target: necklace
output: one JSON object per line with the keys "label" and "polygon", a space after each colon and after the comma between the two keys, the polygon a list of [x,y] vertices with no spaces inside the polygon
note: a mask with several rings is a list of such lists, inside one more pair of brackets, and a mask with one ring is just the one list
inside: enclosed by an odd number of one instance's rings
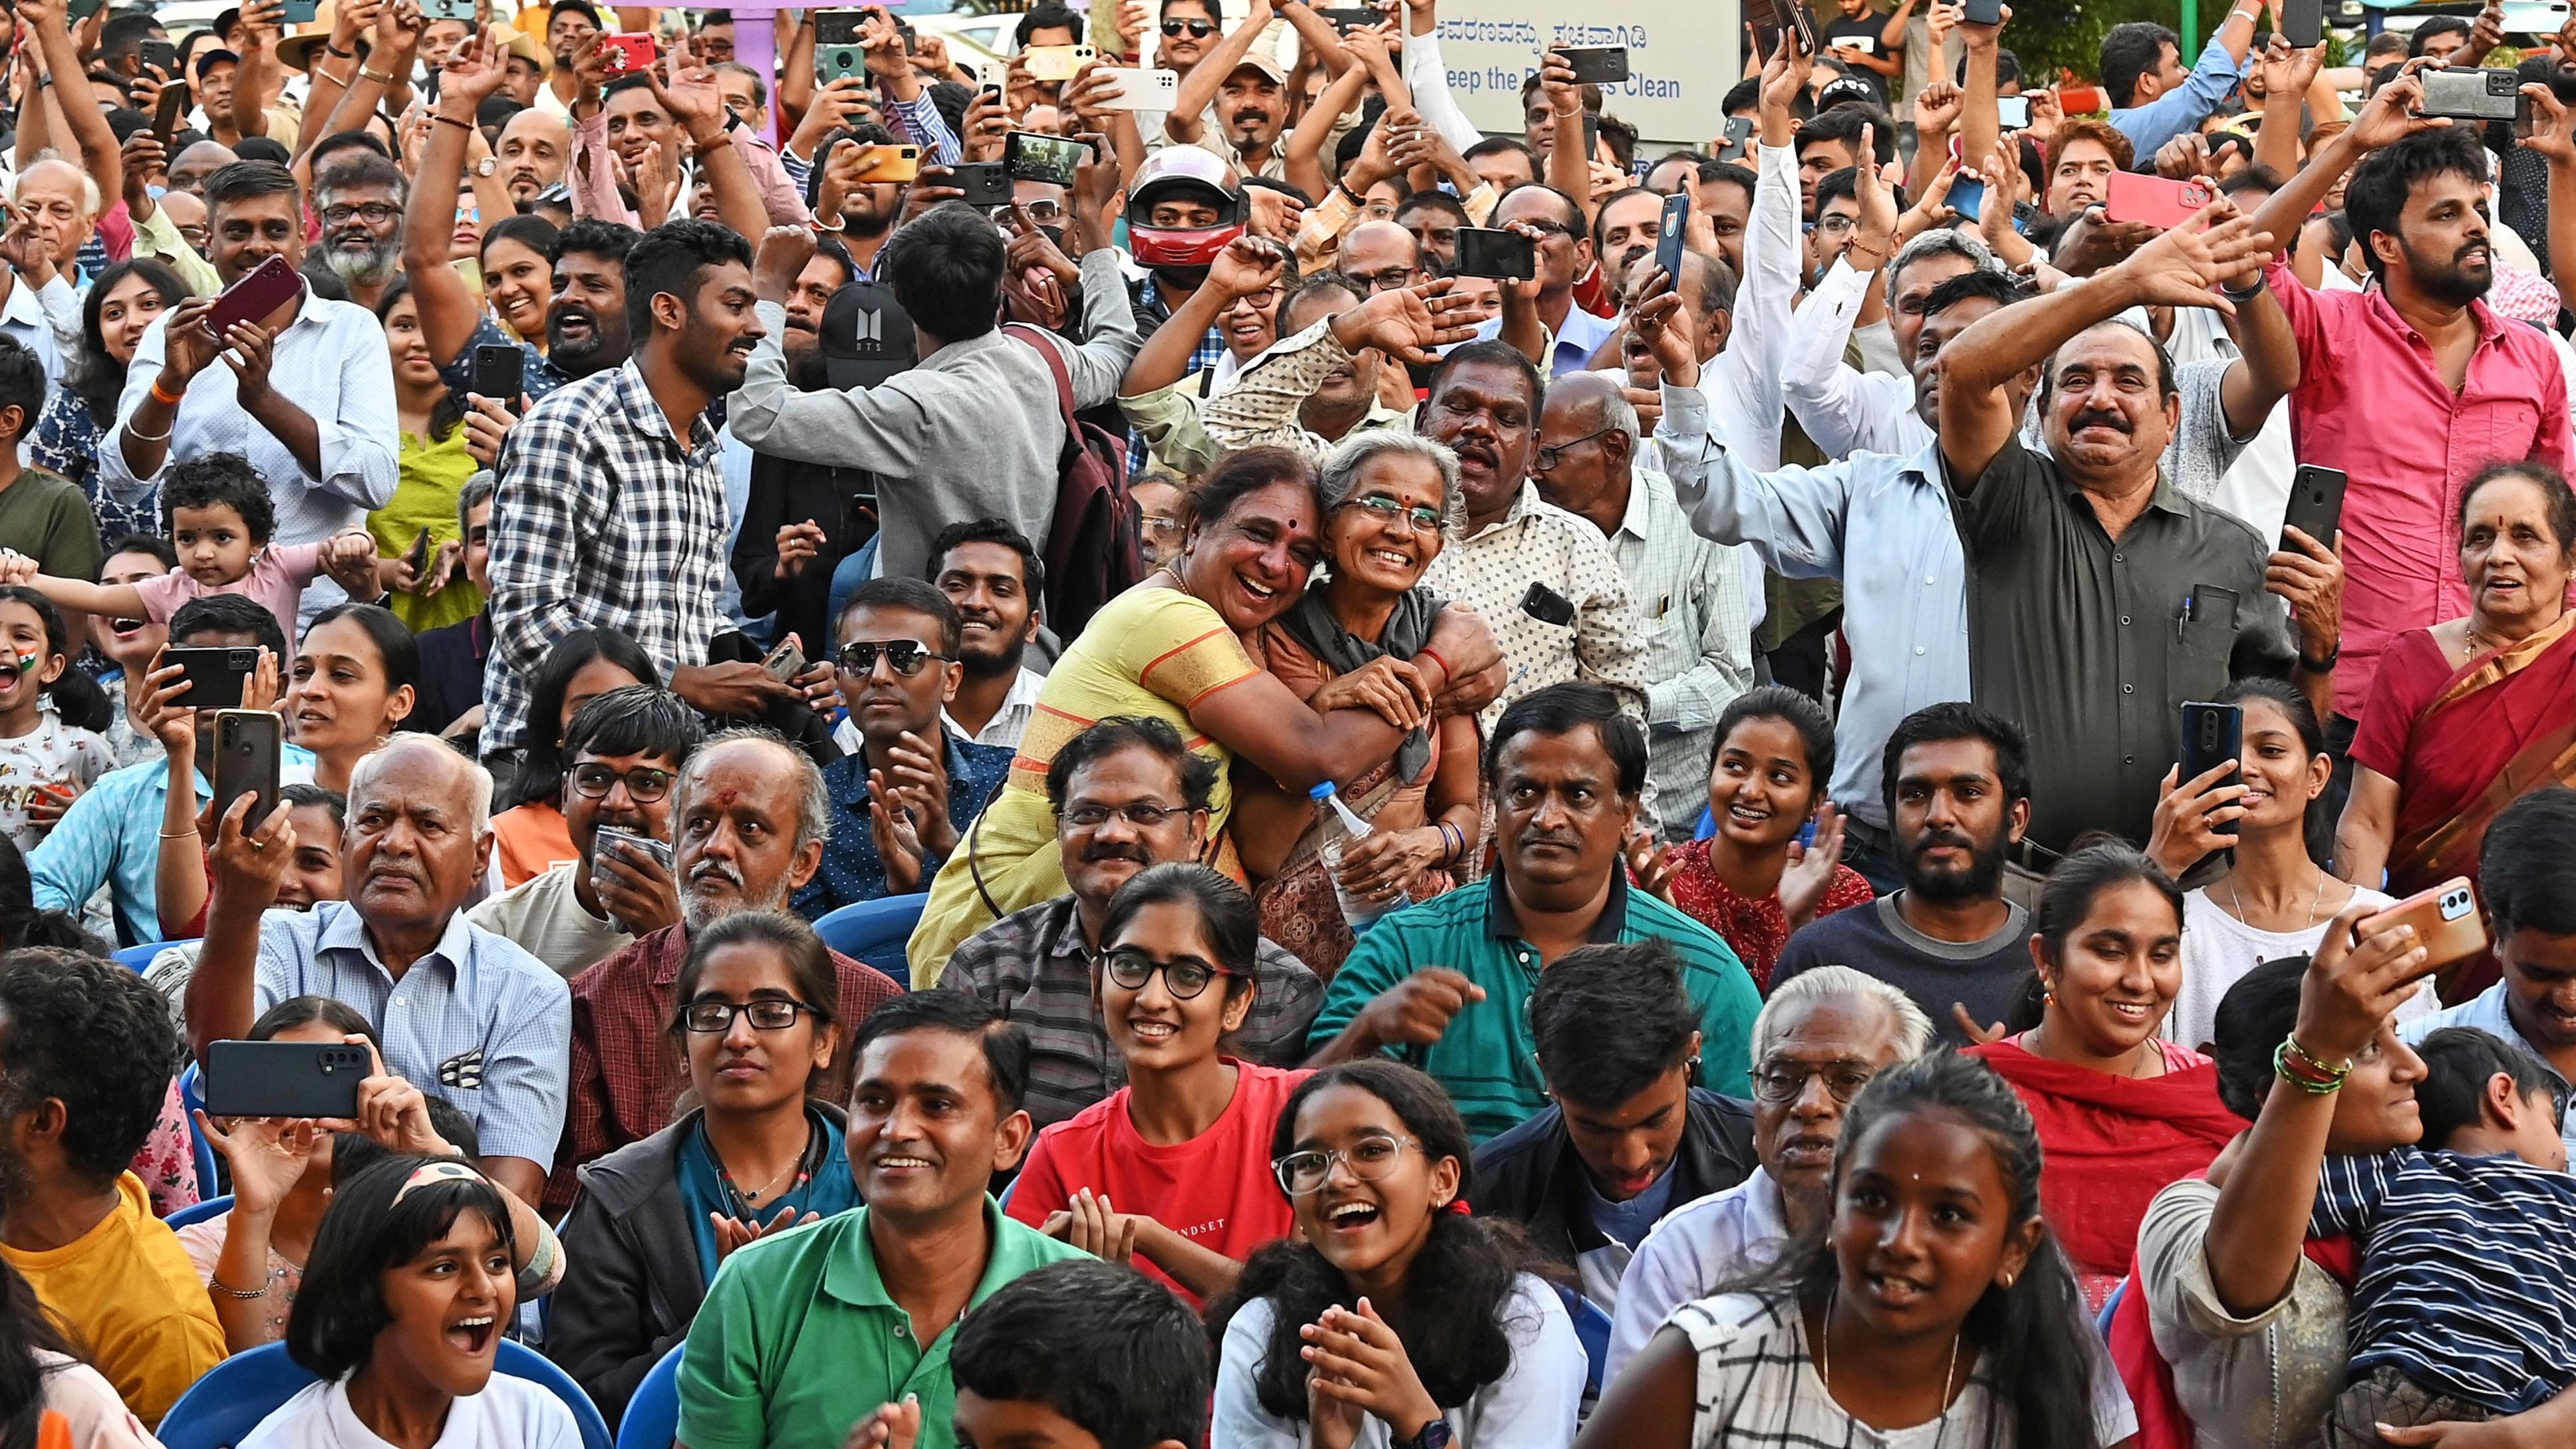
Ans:
{"label": "necklace", "polygon": [[[2310,908],[2301,924],[2301,929],[2312,926],[2321,907],[2322,897],[2328,876],[2321,868],[2318,873],[2318,883]],[[2228,878],[2230,894],[2229,913],[2251,928],[2254,924],[2243,910],[2232,870]]]}
{"label": "necklace", "polygon": [[800,1190],[810,1180],[816,1164],[816,1136],[809,1121],[809,1140],[805,1149],[766,1183],[748,1191],[741,1188],[716,1151],[711,1137],[707,1139],[708,1154],[716,1159],[721,1185],[733,1200],[739,1217],[747,1220],[765,1197],[792,1173],[795,1177],[794,1188]]}
{"label": "necklace", "polygon": [[[1826,1315],[1820,1326],[1817,1357],[1819,1374],[1830,1399],[1831,1393],[1830,1360],[1830,1333],[1833,1310],[1838,1297],[1839,1283],[1830,1288]],[[1945,1439],[1948,1417],[1953,1405],[1950,1386],[1955,1374],[1961,1332],[1955,1334],[1941,1387],[1940,1428],[1936,1433],[1933,1449],[1939,1449]]]}

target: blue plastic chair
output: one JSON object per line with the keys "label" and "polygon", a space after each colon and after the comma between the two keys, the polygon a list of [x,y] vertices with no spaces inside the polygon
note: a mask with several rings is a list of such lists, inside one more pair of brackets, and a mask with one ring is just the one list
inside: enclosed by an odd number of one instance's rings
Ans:
{"label": "blue plastic chair", "polygon": [[[272,1343],[226,1359],[194,1383],[171,1408],[157,1431],[164,1449],[223,1449],[237,1443],[270,1414],[316,1379],[288,1356],[284,1343]],[[603,1416],[578,1385],[556,1366],[522,1345],[504,1339],[497,1346],[496,1371],[540,1384],[567,1404],[580,1430],[584,1449],[613,1449],[614,1443]]]}
{"label": "blue plastic chair", "polygon": [[181,1074],[178,1083],[183,1105],[187,1112],[187,1121],[200,1195],[211,1195],[223,1184],[219,1176],[217,1156],[196,1121],[195,1112],[204,1106],[202,1071],[198,1063],[191,1059]]}
{"label": "blue plastic chair", "polygon": [[204,1197],[198,1202],[173,1212],[163,1219],[166,1226],[174,1229],[211,1219],[230,1210],[235,1200],[231,1194]]}
{"label": "blue plastic chair", "polygon": [[1605,1371],[1613,1321],[1607,1312],[1576,1291],[1560,1286],[1555,1290],[1568,1311],[1587,1358],[1587,1396],[1597,1398],[1604,1386]]}
{"label": "blue plastic chair", "polygon": [[2131,1280],[2124,1278],[2113,1289],[2097,1316],[2095,1325],[2100,1336],[2107,1342],[2117,1309],[2131,1285]]}
{"label": "blue plastic chair", "polygon": [[685,1347],[685,1343],[673,1347],[648,1373],[632,1396],[618,1427],[615,1449],[671,1449],[676,1439],[679,1404],[677,1373]]}
{"label": "blue plastic chair", "polygon": [[900,987],[910,990],[911,976],[907,953],[908,938],[917,924],[928,899],[927,893],[911,893],[851,904],[831,911],[814,922],[816,931],[831,949],[863,962],[887,975]]}

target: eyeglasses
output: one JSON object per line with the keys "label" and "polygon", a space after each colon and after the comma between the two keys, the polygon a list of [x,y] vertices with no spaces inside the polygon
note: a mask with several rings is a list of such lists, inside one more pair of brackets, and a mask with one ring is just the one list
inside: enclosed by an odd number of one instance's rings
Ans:
{"label": "eyeglasses", "polygon": [[321,209],[321,218],[326,227],[344,226],[353,220],[362,220],[370,226],[385,226],[397,220],[402,214],[400,209],[387,203],[370,202],[356,205],[331,205]]}
{"label": "eyeglasses", "polygon": [[1604,428],[1592,434],[1557,445],[1539,447],[1535,454],[1535,464],[1538,471],[1551,471],[1561,465],[1565,452],[1618,430],[1614,428]]}
{"label": "eyeglasses", "polygon": [[1574,230],[1563,223],[1543,218],[1524,218],[1516,225],[1525,226],[1546,235],[1573,236]]}
{"label": "eyeglasses", "polygon": [[1371,494],[1346,500],[1336,508],[1360,508],[1378,523],[1391,525],[1401,521],[1408,524],[1413,531],[1432,533],[1439,532],[1446,518],[1443,511],[1428,505],[1405,505],[1395,498],[1382,494]]}
{"label": "eyeglasses", "polygon": [[1038,198],[1020,204],[1031,219],[1043,224],[1060,221],[1065,213],[1061,203],[1052,199]]}
{"label": "eyeglasses", "polygon": [[1819,234],[1831,237],[1847,235],[1855,229],[1857,222],[1857,217],[1837,214],[1820,218],[1815,224],[1815,229]]}
{"label": "eyeglasses", "polygon": [[1150,513],[1143,516],[1142,523],[1143,530],[1146,534],[1160,537],[1176,535],[1181,531],[1182,521],[1176,516]]}
{"label": "eyeglasses", "polygon": [[1393,1172],[1405,1146],[1421,1147],[1414,1139],[1377,1136],[1364,1137],[1346,1148],[1294,1152],[1272,1161],[1273,1172],[1283,1191],[1293,1196],[1309,1195],[1321,1189],[1328,1180],[1336,1160],[1348,1166],[1355,1177],[1363,1181],[1380,1181]]}
{"label": "eyeglasses", "polygon": [[1168,37],[1178,37],[1185,33],[1195,38],[1204,38],[1213,33],[1216,27],[1212,21],[1166,19],[1160,22],[1161,33]]}
{"label": "eyeglasses", "polygon": [[860,641],[843,645],[837,657],[838,668],[851,674],[865,676],[873,673],[880,654],[899,677],[914,677],[930,659],[949,661],[954,657],[932,650],[916,641],[898,640],[882,643]]}
{"label": "eyeglasses", "polygon": [[1773,1061],[1758,1065],[1752,1074],[1752,1089],[1756,1100],[1776,1105],[1793,1102],[1803,1095],[1809,1078],[1820,1078],[1835,1104],[1847,1106],[1875,1074],[1850,1062],[1838,1062],[1815,1066],[1787,1062]]}
{"label": "eyeglasses", "polygon": [[1114,817],[1122,818],[1135,828],[1151,830],[1158,827],[1174,816],[1191,812],[1144,802],[1134,802],[1120,808],[1088,803],[1073,806],[1064,813],[1065,821],[1078,828],[1088,830],[1099,828]]}
{"label": "eyeglasses", "polygon": [[622,773],[604,764],[585,763],[574,766],[571,776],[576,792],[586,799],[605,799],[622,778],[630,796],[636,803],[652,803],[665,797],[674,778],[673,772],[647,767],[637,767]]}
{"label": "eyeglasses", "polygon": [[1390,267],[1374,273],[1357,273],[1351,274],[1366,285],[1372,292],[1399,289],[1409,285],[1421,274],[1421,267]]}
{"label": "eyeglasses", "polygon": [[1191,958],[1160,961],[1136,949],[1119,949],[1100,954],[1098,960],[1107,978],[1125,990],[1142,990],[1156,972],[1162,972],[1167,992],[1176,999],[1189,1000],[1201,995],[1216,977],[1238,974]]}
{"label": "eyeglasses", "polygon": [[760,998],[749,1002],[693,1001],[683,1008],[681,1018],[684,1028],[692,1033],[717,1034],[729,1032],[736,1016],[747,1017],[753,1028],[760,1031],[780,1031],[795,1025],[798,1015],[816,1010],[800,1001],[782,998]]}

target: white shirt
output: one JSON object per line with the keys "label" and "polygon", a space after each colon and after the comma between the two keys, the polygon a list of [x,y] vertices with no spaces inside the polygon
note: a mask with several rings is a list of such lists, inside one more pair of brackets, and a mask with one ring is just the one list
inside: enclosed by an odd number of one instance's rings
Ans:
{"label": "white shirt", "polygon": [[[548,1390],[532,1381],[495,1373],[480,1393],[454,1399],[435,1449],[580,1449],[581,1435],[570,1410]],[[345,1380],[310,1384],[273,1412],[242,1440],[239,1449],[391,1449],[390,1444],[367,1428],[349,1406]]]}
{"label": "white shirt", "polygon": [[45,1376],[41,1379],[43,1408],[61,1414],[67,1422],[73,1449],[159,1449],[157,1442],[122,1401],[113,1386],[93,1367],[39,1348],[34,1355]]}
{"label": "white shirt", "polygon": [[558,863],[527,881],[482,900],[464,913],[466,921],[517,943],[558,974],[569,980],[588,966],[631,943],[634,938],[613,921],[592,915],[580,902],[577,892],[581,862]]}
{"label": "white shirt", "polygon": [[[2164,1038],[2196,1050],[2215,1039],[2215,1014],[2226,991],[2261,963],[2286,957],[2312,954],[2331,922],[2323,920],[2303,931],[2277,932],[2255,929],[2233,915],[2216,900],[2205,887],[2185,895],[2181,986],[2162,1028]],[[2420,990],[2392,1014],[2397,1022],[2406,1023],[2437,1009],[2432,992]],[[2380,909],[2395,903],[2390,896],[2358,887],[2350,901]]]}
{"label": "white shirt", "polygon": [[[172,464],[223,451],[242,453],[268,482],[276,507],[274,543],[312,543],[364,524],[366,512],[387,505],[397,484],[400,433],[388,344],[381,326],[367,308],[314,296],[307,290],[294,320],[275,338],[270,375],[272,389],[310,414],[316,430],[320,477],[307,472],[291,450],[238,403],[235,374],[219,357],[192,379],[174,419],[162,470],[139,479],[127,464],[120,435],[154,387],[165,361],[167,315],[155,320],[140,340],[120,402],[117,427],[101,440],[99,481],[118,502],[139,504]],[[301,614],[305,619],[345,598],[336,584],[319,577],[304,590]]]}
{"label": "white shirt", "polygon": [[[1588,1369],[1585,1353],[1562,1301],[1544,1281],[1522,1273],[1500,1309],[1513,1350],[1510,1370],[1461,1405],[1442,1407],[1457,1444],[1474,1449],[1565,1449],[1574,1436]],[[1287,1449],[1312,1443],[1309,1422],[1274,1417],[1259,1402],[1255,1380],[1269,1347],[1274,1301],[1264,1296],[1246,1303],[1229,1322],[1222,1346],[1209,1435],[1210,1449]],[[1361,1420],[1353,1449],[1388,1449],[1392,1439],[1387,1423],[1370,1414]]]}
{"label": "white shirt", "polygon": [[[1036,707],[1047,677],[1022,665],[1001,705],[980,732],[969,733],[943,706],[940,723],[952,737],[974,743],[1017,749]],[[845,754],[855,755],[863,752],[864,739],[852,720],[846,716],[834,726],[833,739]]]}
{"label": "white shirt", "polygon": [[1732,1188],[1694,1200],[1670,1212],[1639,1245],[1620,1281],[1603,1380],[1611,1383],[1678,1308],[1730,1284],[1750,1280],[1774,1264],[1790,1239],[1782,1193],[1764,1169],[1759,1168]]}

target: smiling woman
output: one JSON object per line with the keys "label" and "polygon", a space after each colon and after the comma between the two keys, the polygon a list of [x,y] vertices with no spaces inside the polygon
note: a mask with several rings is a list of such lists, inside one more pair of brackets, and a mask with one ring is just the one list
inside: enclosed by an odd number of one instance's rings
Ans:
{"label": "smiling woman", "polygon": [[394,1443],[438,1443],[462,1449],[509,1445],[535,1449],[572,1449],[581,1439],[570,1411],[548,1391],[528,1380],[494,1375],[498,1343],[517,1306],[510,1220],[499,1190],[461,1160],[400,1154],[365,1170],[339,1189],[322,1220],[286,1335],[289,1355],[321,1380],[297,1393],[242,1440],[241,1449],[298,1449],[359,1442],[363,1435]]}

